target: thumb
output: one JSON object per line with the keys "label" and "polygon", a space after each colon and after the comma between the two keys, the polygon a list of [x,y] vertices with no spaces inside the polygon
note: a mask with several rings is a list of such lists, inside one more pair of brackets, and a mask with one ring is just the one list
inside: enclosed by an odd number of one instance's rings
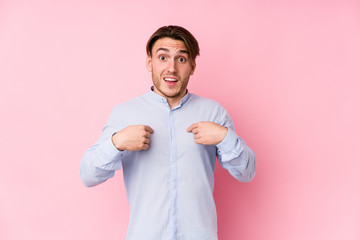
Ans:
{"label": "thumb", "polygon": [[153,132],[154,134],[154,131],[151,127],[146,125],[145,128],[146,131],[152,134]]}

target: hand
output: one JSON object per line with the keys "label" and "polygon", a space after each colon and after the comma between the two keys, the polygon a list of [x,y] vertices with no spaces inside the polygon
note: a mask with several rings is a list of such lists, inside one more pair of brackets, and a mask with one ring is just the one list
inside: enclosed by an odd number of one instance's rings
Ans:
{"label": "hand", "polygon": [[222,141],[225,137],[228,131],[227,127],[224,127],[213,122],[207,121],[203,121],[201,122],[195,123],[190,126],[187,130],[187,132],[191,132],[195,135],[194,136],[195,143],[199,144],[208,145],[216,145]]}
{"label": "hand", "polygon": [[132,151],[144,150],[149,148],[150,138],[151,134],[155,132],[154,131],[151,127],[144,125],[133,125],[125,128],[118,132],[112,136],[112,141],[114,145],[117,149],[121,151],[125,150]]}

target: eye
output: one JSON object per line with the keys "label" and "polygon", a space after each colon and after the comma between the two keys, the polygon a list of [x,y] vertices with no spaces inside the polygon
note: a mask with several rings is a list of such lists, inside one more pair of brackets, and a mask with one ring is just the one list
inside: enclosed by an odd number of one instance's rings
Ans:
{"label": "eye", "polygon": [[182,57],[181,56],[178,60],[178,61],[183,63],[186,62],[186,58]]}
{"label": "eye", "polygon": [[165,56],[161,56],[158,58],[162,61],[163,61],[167,58]]}

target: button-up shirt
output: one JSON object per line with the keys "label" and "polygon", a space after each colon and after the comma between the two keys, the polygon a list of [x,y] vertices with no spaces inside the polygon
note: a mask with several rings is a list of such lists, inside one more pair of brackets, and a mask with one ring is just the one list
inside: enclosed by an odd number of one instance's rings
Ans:
{"label": "button-up shirt", "polygon": [[[99,184],[114,176],[114,172],[122,167],[127,196],[130,208],[130,217],[126,240],[217,240],[217,223],[215,203],[213,198],[215,162],[217,158],[223,168],[227,169],[232,176],[243,182],[248,182],[253,179],[255,172],[255,154],[236,133],[233,123],[225,109],[215,101],[188,93],[181,100],[179,105],[171,110],[166,99],[151,91],[144,95],[120,104],[114,108],[100,137],[93,146],[88,149],[82,158],[80,173],[83,183],[89,187]],[[150,138],[150,146],[147,150],[133,151],[120,151],[115,148],[112,142],[112,135],[129,125],[149,125],[154,131]],[[194,143],[193,134],[186,131],[189,126],[199,121],[211,121],[228,128],[227,133],[223,141],[216,145],[203,145]]]}

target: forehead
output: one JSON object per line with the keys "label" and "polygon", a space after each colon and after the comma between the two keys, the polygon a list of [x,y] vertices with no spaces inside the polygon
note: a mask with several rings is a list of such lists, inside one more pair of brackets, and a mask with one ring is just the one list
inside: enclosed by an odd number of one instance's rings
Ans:
{"label": "forehead", "polygon": [[167,37],[165,37],[157,40],[153,46],[152,52],[155,53],[161,48],[167,49],[170,51],[176,52],[181,51],[187,51],[187,49],[183,41],[179,40],[172,39]]}

